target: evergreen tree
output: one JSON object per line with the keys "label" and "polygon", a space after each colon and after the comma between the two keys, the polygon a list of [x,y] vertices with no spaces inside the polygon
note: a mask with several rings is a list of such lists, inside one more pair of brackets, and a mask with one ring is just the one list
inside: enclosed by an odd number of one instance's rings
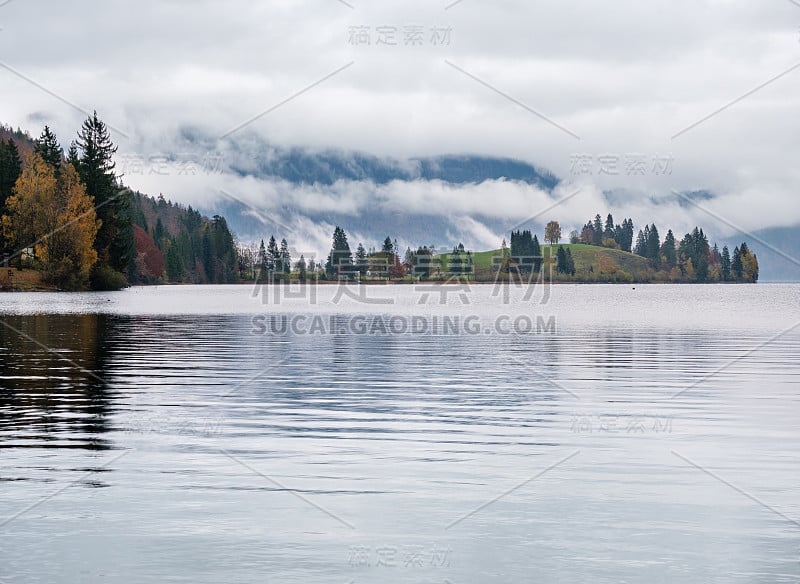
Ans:
{"label": "evergreen tree", "polygon": [[334,230],[332,248],[329,254],[326,266],[326,270],[331,277],[343,277],[347,278],[351,276],[353,271],[353,257],[349,245],[345,231],[337,225]]}
{"label": "evergreen tree", "polygon": [[603,235],[604,239],[612,239],[616,241],[616,231],[612,214],[609,213],[606,219]]}
{"label": "evergreen tree", "polygon": [[79,169],[80,163],[80,156],[76,142],[73,140],[70,144],[66,159],[68,163],[72,165],[76,170]]}
{"label": "evergreen tree", "polygon": [[[367,256],[367,253],[363,245],[359,243],[356,250],[355,259],[355,269],[362,277],[366,275],[369,267]],[[387,236],[387,242],[389,239]]]}
{"label": "evergreen tree", "polygon": [[559,246],[556,254],[557,260],[557,264],[556,269],[559,274],[565,274],[569,272],[569,269],[567,261],[566,254],[565,250],[563,246]]}
{"label": "evergreen tree", "polygon": [[219,284],[235,283],[238,279],[237,273],[238,259],[234,239],[227,226],[226,220],[219,215],[215,215],[203,233],[202,244],[202,258],[207,277],[210,283]]}
{"label": "evergreen tree", "polygon": [[451,276],[460,277],[464,271],[465,258],[461,257],[466,250],[461,242],[459,245],[455,247],[449,257],[448,268],[448,272]]}
{"label": "evergreen tree", "polygon": [[210,283],[215,283],[215,270],[214,251],[212,247],[212,242],[209,230],[204,230],[201,240],[201,259],[204,270],[206,276],[206,280]]}
{"label": "evergreen tree", "polygon": [[472,255],[471,251],[467,251],[463,269],[463,274],[469,276],[474,274],[474,264]]}
{"label": "evergreen tree", "polygon": [[271,236],[266,251],[266,268],[267,272],[273,272],[278,271],[278,266],[280,259],[280,254],[275,236]]}
{"label": "evergreen tree", "polygon": [[[646,257],[647,247],[647,243],[645,234],[640,228],[637,238],[636,245],[634,249],[634,253],[639,256]],[[647,227],[645,228],[649,231]]]}
{"label": "evergreen tree", "polygon": [[597,214],[594,219],[593,226],[593,244],[599,247],[602,243],[603,235],[603,223],[600,214]]}
{"label": "evergreen tree", "polygon": [[163,250],[165,241],[166,233],[165,229],[161,220],[161,216],[158,216],[154,230],[153,237],[157,246]]}
{"label": "evergreen tree", "polygon": [[656,225],[652,224],[647,234],[646,245],[646,257],[651,260],[653,265],[656,270],[660,269],[661,263],[660,249],[661,247],[659,234]]}
{"label": "evergreen tree", "polygon": [[722,250],[721,257],[721,278],[723,282],[728,282],[731,278],[731,259],[729,250],[727,246],[724,246]]}
{"label": "evergreen tree", "polygon": [[280,266],[279,271],[282,273],[287,275],[291,273],[291,256],[287,241],[284,237],[281,241],[279,253],[280,261]]}
{"label": "evergreen tree", "polygon": [[571,250],[567,247],[566,254],[566,263],[567,273],[572,276],[575,276],[576,270],[573,256],[572,255]]}
{"label": "evergreen tree", "polygon": [[303,255],[301,254],[299,261],[297,263],[296,267],[300,281],[305,281],[307,274],[307,265]]}
{"label": "evergreen tree", "polygon": [[390,237],[388,235],[383,242],[382,251],[383,252],[387,254],[393,254],[394,252],[394,246],[392,241]]}
{"label": "evergreen tree", "polygon": [[81,152],[80,162],[78,169],[82,181],[85,185],[87,194],[92,198],[99,218],[102,223],[95,242],[95,248],[98,253],[98,264],[110,266],[114,270],[123,274],[127,272],[133,257],[133,233],[130,215],[131,194],[128,189],[120,189],[114,173],[115,165],[113,157],[117,150],[111,139],[107,127],[94,112],[84,123],[78,135],[77,147]]}
{"label": "evergreen tree", "polygon": [[617,224],[614,229],[614,240],[618,245],[622,250],[625,237],[624,229],[622,225]]}
{"label": "evergreen tree", "polygon": [[35,141],[34,148],[34,152],[40,156],[54,171],[57,177],[60,171],[63,157],[63,151],[60,146],[55,135],[46,124],[40,137]]}
{"label": "evergreen tree", "polygon": [[257,253],[256,259],[256,263],[259,274],[259,279],[263,279],[269,271],[267,257],[267,253],[264,241],[265,240],[261,239],[259,249]]}
{"label": "evergreen tree", "polygon": [[167,246],[167,250],[165,256],[165,265],[168,281],[178,283],[183,281],[185,274],[185,270],[178,244],[174,242],[172,244]]}
{"label": "evergreen tree", "polygon": [[431,275],[433,267],[433,250],[425,246],[421,246],[413,255],[413,275],[421,279],[427,279]]}
{"label": "evergreen tree", "polygon": [[[15,183],[22,173],[22,163],[15,141],[9,138],[7,142],[0,139],[0,217],[7,211],[6,206],[7,199],[12,196]],[[0,250],[6,250],[6,246],[5,241],[0,240]]]}
{"label": "evergreen tree", "polygon": [[620,246],[620,249],[627,252],[631,252],[633,248],[634,236],[634,227],[632,219],[629,218],[622,221],[621,229],[617,229],[617,241]]}
{"label": "evergreen tree", "polygon": [[541,247],[537,237],[534,233],[531,243],[530,252],[532,257],[534,261],[533,265],[533,269],[536,273],[540,272],[543,261],[543,257]]}
{"label": "evergreen tree", "polygon": [[741,252],[739,247],[737,245],[734,249],[733,258],[731,265],[731,270],[734,281],[740,282],[743,278],[743,265]]}
{"label": "evergreen tree", "polygon": [[706,282],[708,278],[709,264],[708,260],[710,251],[708,240],[703,231],[696,226],[691,235],[693,248],[692,253],[692,259],[695,270],[697,282]]}
{"label": "evergreen tree", "polygon": [[511,233],[511,246],[510,250],[511,260],[521,272],[539,271],[542,263],[542,251],[537,236],[532,234],[528,229],[523,231],[516,231]]}
{"label": "evergreen tree", "polygon": [[661,253],[663,256],[667,268],[670,269],[676,266],[677,262],[676,241],[672,230],[669,229],[661,249]]}

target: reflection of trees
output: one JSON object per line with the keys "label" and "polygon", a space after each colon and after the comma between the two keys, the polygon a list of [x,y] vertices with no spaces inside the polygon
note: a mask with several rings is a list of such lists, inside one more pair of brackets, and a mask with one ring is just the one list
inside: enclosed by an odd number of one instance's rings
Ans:
{"label": "reflection of trees", "polygon": [[34,445],[38,447],[104,449],[110,448],[108,441],[101,436],[107,431],[110,412],[109,391],[106,381],[108,360],[106,339],[112,335],[113,317],[91,314],[72,315],[32,315],[0,317],[8,326],[0,326],[0,447]]}

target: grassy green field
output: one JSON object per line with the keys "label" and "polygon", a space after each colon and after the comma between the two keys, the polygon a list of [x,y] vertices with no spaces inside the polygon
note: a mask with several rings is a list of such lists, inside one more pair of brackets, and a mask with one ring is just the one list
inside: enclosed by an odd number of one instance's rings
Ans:
{"label": "grassy green field", "polygon": [[[569,249],[575,262],[576,274],[574,278],[553,274],[556,279],[567,281],[649,281],[653,274],[649,261],[637,255],[619,250],[581,244],[561,244],[565,249]],[[475,276],[476,280],[493,280],[497,273],[497,263],[502,256],[501,249],[472,253]],[[558,246],[542,245],[542,252],[545,258],[549,258],[554,262]],[[449,263],[450,253],[438,255],[443,273]]]}

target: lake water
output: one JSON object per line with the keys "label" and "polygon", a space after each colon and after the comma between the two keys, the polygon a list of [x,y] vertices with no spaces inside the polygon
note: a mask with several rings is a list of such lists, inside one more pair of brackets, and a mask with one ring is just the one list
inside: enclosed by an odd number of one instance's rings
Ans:
{"label": "lake water", "polygon": [[800,571],[800,285],[715,286],[562,286],[548,290],[474,285],[468,290],[399,286],[254,290],[247,286],[135,288],[110,294],[0,294],[0,583],[189,582],[369,583],[604,582],[799,582]]}

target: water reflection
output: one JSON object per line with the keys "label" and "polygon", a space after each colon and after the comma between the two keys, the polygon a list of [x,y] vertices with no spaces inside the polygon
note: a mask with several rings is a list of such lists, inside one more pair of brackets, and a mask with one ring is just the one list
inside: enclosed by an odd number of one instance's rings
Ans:
{"label": "water reflection", "polygon": [[109,340],[115,336],[117,317],[91,314],[4,316],[0,328],[0,380],[0,448],[30,447],[45,448],[83,448],[91,450],[104,450],[110,448],[109,440],[105,437],[112,413],[112,390],[107,379],[109,373]]}
{"label": "water reflection", "polygon": [[[795,526],[672,454],[673,449],[792,517],[798,516],[796,486],[799,334],[753,352],[776,331],[762,326],[734,334],[724,328],[602,321],[562,311],[557,334],[448,334],[430,325],[428,334],[357,334],[339,331],[352,317],[320,309],[331,326],[325,334],[303,334],[281,325],[286,315],[273,316],[275,334],[258,334],[250,314],[53,315],[11,316],[1,331],[0,445],[3,449],[0,521],[76,480],[77,484],[0,531],[0,580],[85,582],[254,581],[271,576],[278,581],[487,582],[522,581],[534,572],[547,582],[706,581],[764,582],[797,581]],[[40,542],[51,533],[69,533],[49,549]],[[420,553],[425,566],[404,563],[411,552]],[[355,530],[336,522],[319,507],[345,519]]]}

